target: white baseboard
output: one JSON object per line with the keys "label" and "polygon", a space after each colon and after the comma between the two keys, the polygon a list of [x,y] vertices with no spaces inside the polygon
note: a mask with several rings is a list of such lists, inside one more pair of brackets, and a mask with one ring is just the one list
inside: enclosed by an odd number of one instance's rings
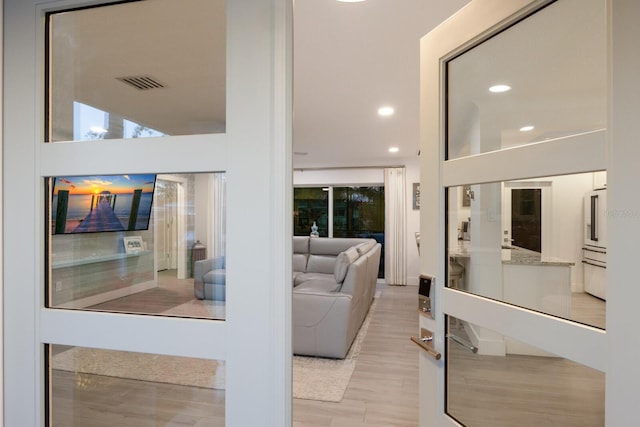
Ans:
{"label": "white baseboard", "polygon": [[408,277],[407,280],[407,285],[416,286],[420,285],[419,284],[419,277]]}
{"label": "white baseboard", "polygon": [[57,308],[73,308],[77,309],[84,308],[103,303],[115,299],[120,298],[157,287],[157,282],[152,280],[127,287],[106,292],[66,303],[56,307]]}

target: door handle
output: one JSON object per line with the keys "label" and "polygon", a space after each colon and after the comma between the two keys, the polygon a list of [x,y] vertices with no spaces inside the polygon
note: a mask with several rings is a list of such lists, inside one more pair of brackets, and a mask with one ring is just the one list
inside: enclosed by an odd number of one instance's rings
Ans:
{"label": "door handle", "polygon": [[590,261],[582,260],[582,263],[592,266],[601,268],[606,269],[606,266],[601,265],[589,262]]}
{"label": "door handle", "polygon": [[411,336],[410,340],[419,346],[419,347],[436,360],[440,360],[442,354],[435,350],[433,346],[433,333],[424,328],[421,328],[419,338]]}
{"label": "door handle", "polygon": [[597,230],[597,212],[598,196],[594,194],[591,198],[591,204],[590,208],[591,212],[591,220],[590,239],[593,241],[598,241]]}

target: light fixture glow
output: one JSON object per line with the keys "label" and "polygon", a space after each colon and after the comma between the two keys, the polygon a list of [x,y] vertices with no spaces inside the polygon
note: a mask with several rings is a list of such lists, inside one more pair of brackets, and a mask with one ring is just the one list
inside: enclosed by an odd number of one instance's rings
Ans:
{"label": "light fixture glow", "polygon": [[505,92],[511,90],[511,87],[507,85],[501,84],[498,85],[490,86],[489,91],[493,93],[498,93]]}
{"label": "light fixture glow", "polygon": [[391,147],[387,150],[391,153],[397,153],[399,150],[399,148],[397,147]]}
{"label": "light fixture glow", "polygon": [[108,131],[109,130],[102,128],[104,127],[96,126],[92,126],[91,128],[90,126],[90,131],[96,133],[107,133]]}
{"label": "light fixture glow", "polygon": [[381,116],[389,116],[394,114],[394,108],[387,106],[383,106],[385,107],[380,107],[378,110],[378,114]]}
{"label": "light fixture glow", "polygon": [[528,126],[524,126],[519,129],[522,132],[526,132],[530,131],[534,129],[534,126],[530,125],[526,125]]}

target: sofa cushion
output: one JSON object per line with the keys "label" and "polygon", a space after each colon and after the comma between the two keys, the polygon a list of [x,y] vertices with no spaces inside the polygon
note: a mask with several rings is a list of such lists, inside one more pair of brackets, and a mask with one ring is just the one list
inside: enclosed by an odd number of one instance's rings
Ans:
{"label": "sofa cushion", "polygon": [[333,274],[336,256],[324,255],[319,255],[311,254],[308,259],[306,272],[311,273],[320,273]]}
{"label": "sofa cushion", "polygon": [[308,254],[309,252],[309,239],[311,239],[307,236],[294,236],[293,239],[293,253],[296,254]]}
{"label": "sofa cushion", "polygon": [[318,293],[334,292],[338,291],[340,287],[340,284],[335,282],[333,279],[327,279],[319,278],[317,279],[308,280],[303,282],[299,285],[295,287],[295,292],[320,292]]}
{"label": "sofa cushion", "polygon": [[217,270],[212,270],[208,272],[203,276],[203,280],[205,283],[222,284],[226,284],[226,273],[225,269],[215,269]]}
{"label": "sofa cushion", "polygon": [[311,238],[309,241],[309,253],[317,255],[329,255],[336,257],[339,253],[348,249],[356,245],[367,241],[366,239],[356,238]]}
{"label": "sofa cushion", "polygon": [[294,283],[294,287],[296,287],[302,283],[311,280],[316,280],[318,279],[323,280],[327,280],[335,282],[334,276],[333,274],[309,272],[305,273],[298,273],[294,272],[294,277],[293,275]]}
{"label": "sofa cushion", "polygon": [[307,264],[308,254],[296,253],[293,254],[292,266],[292,270],[295,272],[305,272],[307,267]]}
{"label": "sofa cushion", "polygon": [[342,252],[337,256],[334,267],[334,277],[337,283],[342,283],[347,273],[349,267],[359,256],[358,252],[354,246]]}

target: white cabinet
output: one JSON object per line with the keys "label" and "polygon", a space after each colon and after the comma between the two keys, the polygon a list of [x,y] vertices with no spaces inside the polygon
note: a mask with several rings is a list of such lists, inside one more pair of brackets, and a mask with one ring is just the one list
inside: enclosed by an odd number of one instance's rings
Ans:
{"label": "white cabinet", "polygon": [[[503,283],[504,301],[519,306],[564,318],[570,318],[571,310],[571,264],[567,263],[563,265],[548,264],[503,264]],[[550,356],[549,354],[531,346],[509,338],[505,336],[505,348],[507,354],[519,354],[543,356]]]}

